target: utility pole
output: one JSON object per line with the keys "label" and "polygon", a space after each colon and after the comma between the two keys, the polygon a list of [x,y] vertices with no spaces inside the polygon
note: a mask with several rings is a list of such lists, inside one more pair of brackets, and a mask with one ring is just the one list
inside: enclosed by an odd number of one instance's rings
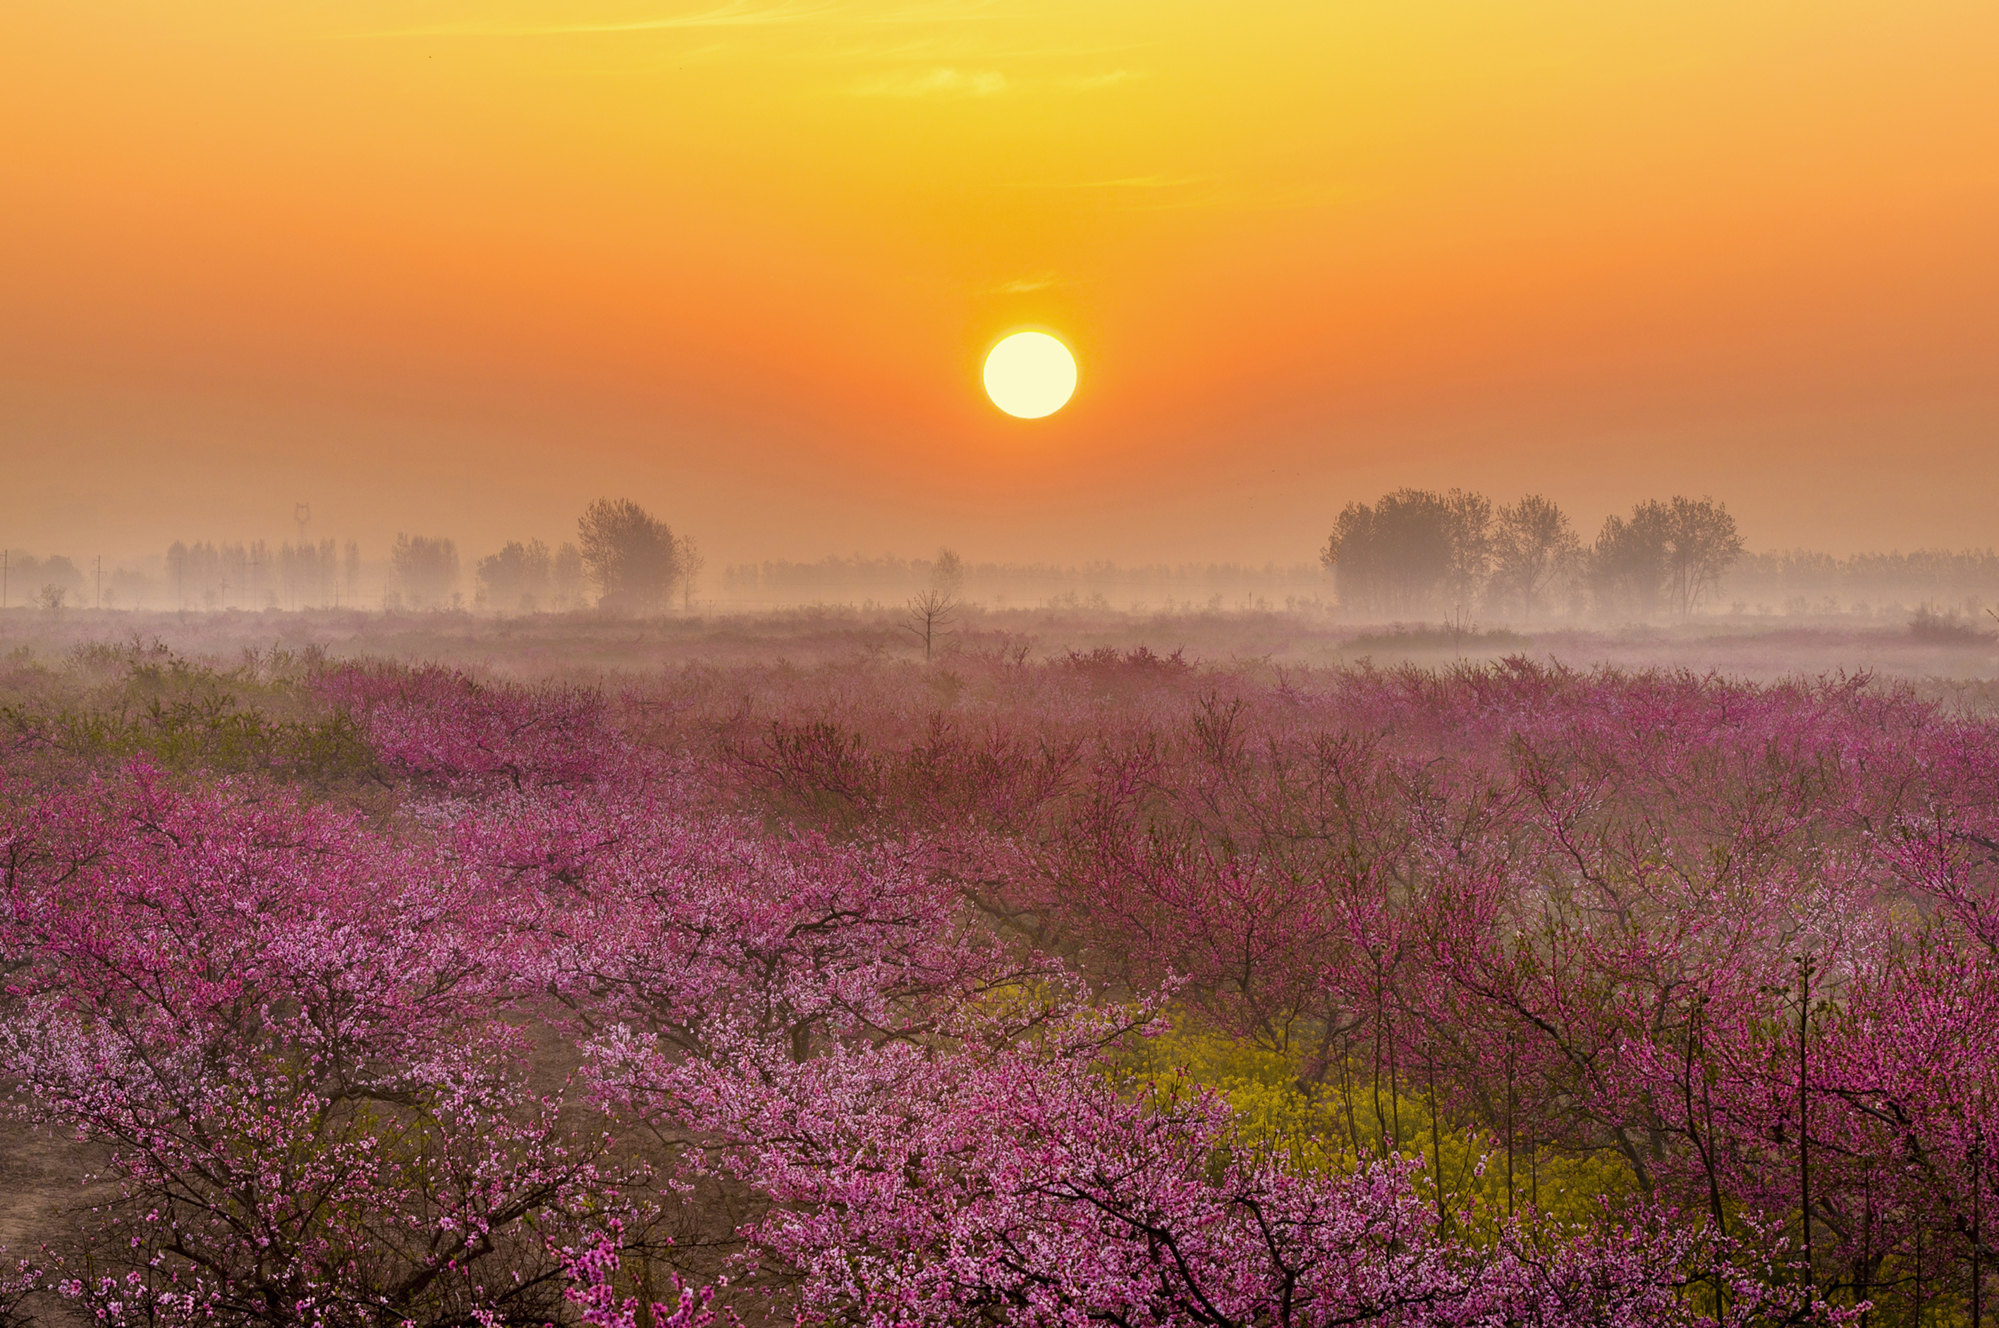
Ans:
{"label": "utility pole", "polygon": [[7,580],[9,559],[10,555],[6,550],[0,548],[0,609],[5,609],[7,601]]}
{"label": "utility pole", "polygon": [[[310,552],[307,535],[311,514],[310,504],[298,501],[294,507],[294,519],[298,529],[299,543],[297,553],[293,560],[292,585],[287,586],[289,606],[294,610],[298,607],[296,585]],[[313,566],[318,566],[315,559]]]}
{"label": "utility pole", "polygon": [[101,554],[94,559],[95,577],[95,607],[101,611],[102,605],[102,558]]}

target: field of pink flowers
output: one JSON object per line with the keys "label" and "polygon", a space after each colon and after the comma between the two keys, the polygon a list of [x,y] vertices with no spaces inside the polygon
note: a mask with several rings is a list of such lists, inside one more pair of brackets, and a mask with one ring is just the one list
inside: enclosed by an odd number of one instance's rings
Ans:
{"label": "field of pink flowers", "polygon": [[1866,678],[1754,684],[1674,671],[1575,670],[1514,660],[1423,671],[1205,664],[1145,649],[961,652],[932,667],[874,654],[809,667],[731,662],[539,684],[402,664],[272,656],[228,670],[139,646],[0,667],[0,1077],[11,1098],[0,1322],[321,1325],[579,1323],[694,1328],[720,1317],[824,1325],[1407,1326],[1981,1322],[1999,1226],[1999,726]]}

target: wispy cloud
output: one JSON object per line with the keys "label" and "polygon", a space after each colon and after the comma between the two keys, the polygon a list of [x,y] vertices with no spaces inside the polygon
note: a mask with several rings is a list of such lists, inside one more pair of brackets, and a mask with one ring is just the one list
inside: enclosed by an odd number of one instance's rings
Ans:
{"label": "wispy cloud", "polygon": [[914,23],[963,20],[981,16],[995,7],[996,0],[921,0],[870,13],[857,13],[856,17],[865,21],[883,23]]}
{"label": "wispy cloud", "polygon": [[1119,84],[1140,75],[1124,70],[1078,77],[1012,77],[996,69],[969,69],[954,65],[935,65],[924,69],[893,71],[865,78],[849,86],[851,93],[864,96],[917,97],[932,96],[988,96],[1003,92],[1091,92]]}
{"label": "wispy cloud", "polygon": [[1101,202],[1093,205],[1128,211],[1175,210],[1215,206],[1222,202],[1227,192],[1221,177],[1210,175],[1185,175],[1151,174],[1080,180],[1017,181],[1005,187],[1081,197],[1098,196]]}
{"label": "wispy cloud", "polygon": [[946,21],[976,17],[989,8],[993,0],[938,0],[887,7],[857,5],[848,0],[727,0],[721,4],[705,9],[640,18],[596,21],[570,20],[505,24],[464,23],[386,30],[352,35],[382,37],[525,37],[604,34],[627,34],[688,29],[756,27],[806,23],[837,18],[870,23],[909,23]]}
{"label": "wispy cloud", "polygon": [[1211,177],[1199,176],[1146,175],[1078,182],[1054,187],[1080,189],[1125,189],[1148,190],[1181,188],[1207,182]]}
{"label": "wispy cloud", "polygon": [[[811,58],[829,62],[884,63],[893,62],[955,63],[965,61],[1070,61],[1107,58],[1138,49],[1132,44],[1051,44],[1041,43],[995,44],[993,33],[976,29],[958,28],[888,41],[864,41],[823,47],[812,52]],[[1119,69],[1116,78],[1139,76]]]}
{"label": "wispy cloud", "polygon": [[939,67],[924,71],[908,71],[881,75],[858,82],[850,89],[855,95],[898,97],[967,96],[978,97],[994,95],[1006,91],[1009,85],[1005,75],[996,70],[964,70],[953,67]]}
{"label": "wispy cloud", "polygon": [[992,292],[1004,294],[1024,294],[1051,288],[1057,284],[1057,278],[1052,274],[1042,274],[1035,276],[1019,278],[997,283],[987,288]]}

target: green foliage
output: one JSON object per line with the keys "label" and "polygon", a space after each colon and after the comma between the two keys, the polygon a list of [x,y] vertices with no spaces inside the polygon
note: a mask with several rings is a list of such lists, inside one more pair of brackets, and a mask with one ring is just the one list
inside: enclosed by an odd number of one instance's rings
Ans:
{"label": "green foliage", "polygon": [[1378,1100],[1366,1066],[1351,1066],[1332,1083],[1308,1080],[1302,1059],[1212,1032],[1178,1026],[1166,1035],[1132,1043],[1120,1068],[1156,1084],[1154,1091],[1168,1095],[1198,1086],[1218,1091],[1232,1108],[1243,1146],[1273,1150],[1290,1167],[1304,1171],[1345,1170],[1363,1158],[1398,1153],[1422,1163],[1430,1186],[1441,1182],[1446,1220],[1485,1230],[1512,1213],[1532,1212],[1555,1223],[1590,1222],[1638,1193],[1629,1166],[1614,1151],[1574,1154],[1515,1140],[1509,1172],[1507,1143],[1491,1131],[1461,1126],[1442,1114],[1433,1117],[1423,1086],[1404,1081],[1398,1093],[1380,1084]]}
{"label": "green foliage", "polygon": [[44,779],[103,769],[140,757],[168,770],[226,775],[259,774],[323,791],[381,781],[375,756],[351,718],[320,703],[307,686],[318,659],[278,653],[247,657],[237,668],[227,669],[190,661],[160,647],[136,643],[121,647],[98,644],[77,650],[55,667],[20,659],[0,685],[0,745],[17,769],[37,769]]}

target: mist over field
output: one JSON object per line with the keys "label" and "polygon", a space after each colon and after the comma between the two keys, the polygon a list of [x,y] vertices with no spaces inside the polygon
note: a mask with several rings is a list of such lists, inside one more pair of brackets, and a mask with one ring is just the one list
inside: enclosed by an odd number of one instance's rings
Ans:
{"label": "mist over field", "polygon": [[784,637],[786,620],[837,623],[873,651],[935,653],[1010,637],[1046,651],[1087,641],[1169,645],[1232,658],[1247,648],[1318,663],[1368,653],[1490,658],[1516,652],[1605,661],[1709,664],[1758,671],[1872,666],[1892,657],[1895,671],[1978,668],[1999,624],[1999,557],[1990,548],[1834,555],[1804,549],[1755,553],[1727,503],[1710,497],[1646,499],[1588,529],[1538,493],[1503,503],[1473,491],[1401,488],[1329,513],[1314,558],[1286,563],[1139,564],[981,561],[947,545],[925,556],[863,555],[713,564],[700,539],[629,498],[594,500],[567,529],[462,549],[452,535],[401,533],[384,549],[336,536],[314,537],[310,505],[297,504],[295,540],[173,540],[159,555],[127,562],[0,549],[0,609],[20,640],[91,640],[122,629],[184,643],[224,640],[254,649],[263,638],[338,650],[366,640],[393,651],[425,650],[423,643],[619,638],[627,621],[661,647],[621,657],[627,665],[730,634]]}

